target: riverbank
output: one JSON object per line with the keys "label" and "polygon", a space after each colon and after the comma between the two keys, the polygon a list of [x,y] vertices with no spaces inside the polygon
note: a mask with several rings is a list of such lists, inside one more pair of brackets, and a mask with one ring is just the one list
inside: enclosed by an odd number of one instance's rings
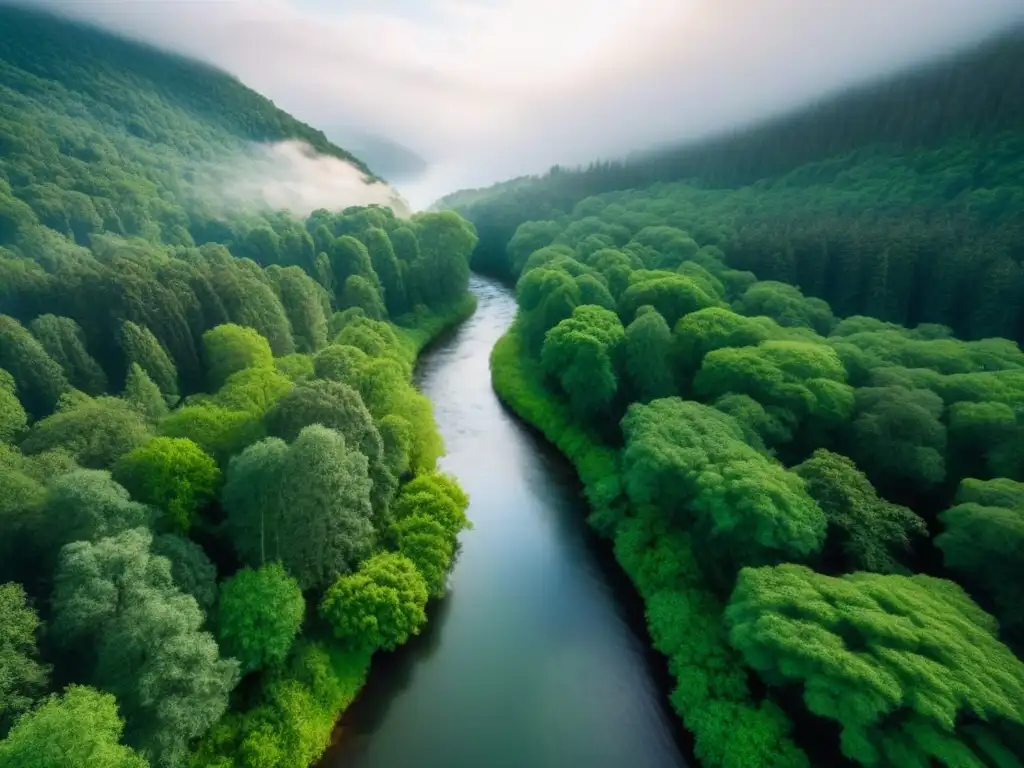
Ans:
{"label": "riverbank", "polygon": [[694,543],[684,531],[668,531],[638,510],[630,509],[619,472],[617,452],[575,424],[566,406],[546,389],[538,365],[527,355],[514,326],[494,346],[491,356],[492,385],[499,398],[521,418],[535,427],[574,464],[592,509],[589,521],[601,534],[612,539],[615,557],[631,580],[644,603],[648,630],[654,647],[666,656],[676,687],[671,696],[672,706],[694,738],[694,754],[705,768],[803,768],[810,763],[790,737],[791,724],[784,712],[768,700],[754,700],[740,656],[729,646],[722,619],[723,605],[705,584],[694,558]]}
{"label": "riverbank", "polygon": [[393,324],[406,351],[410,362],[414,362],[424,349],[446,332],[456,327],[473,315],[476,310],[478,302],[475,293],[466,293],[463,297],[449,306],[439,311],[412,312],[397,318]]}
{"label": "riverbank", "polygon": [[[262,686],[257,705],[246,710],[229,712],[202,740],[192,758],[194,768],[241,766],[265,766],[269,768],[306,768],[320,759],[331,743],[338,720],[362,690],[371,666],[372,654],[348,651],[338,646],[327,628],[319,625],[315,612],[311,610],[306,636],[296,646],[287,664],[271,673]],[[476,296],[469,292],[451,305],[438,311],[407,314],[392,324],[402,349],[411,365],[430,343],[471,316],[476,308]],[[435,419],[432,428],[439,432]]]}

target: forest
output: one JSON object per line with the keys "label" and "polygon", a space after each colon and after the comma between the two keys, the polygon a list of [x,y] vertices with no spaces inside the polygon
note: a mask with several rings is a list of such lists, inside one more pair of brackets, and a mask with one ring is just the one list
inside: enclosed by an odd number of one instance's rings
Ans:
{"label": "forest", "polygon": [[469,500],[453,478],[436,470],[443,447],[428,400],[411,385],[411,367],[420,349],[439,331],[472,311],[468,262],[477,238],[471,225],[450,211],[397,219],[390,209],[372,206],[300,216],[253,209],[226,216],[190,194],[182,182],[192,164],[258,140],[296,139],[342,160],[352,156],[223,73],[56,19],[0,7],[0,765],[6,768],[233,766],[306,768],[327,746],[337,717],[361,687],[374,651],[396,647],[423,629],[428,601],[444,595]]}
{"label": "forest", "polygon": [[[1019,346],[1024,197],[1021,88],[1024,37],[1016,33],[962,57],[727,139],[709,154],[677,152],[678,165],[656,160],[569,171],[455,195],[446,201],[473,221],[481,234],[474,264],[515,281],[518,318],[491,355],[493,383],[499,396],[571,458],[586,488],[593,527],[608,540],[644,603],[649,634],[675,682],[670,703],[694,740],[694,755],[704,768],[829,766],[1016,768],[1024,764],[1024,453],[1024,354]],[[920,108],[943,82],[952,94],[930,111]],[[657,164],[680,177],[637,181]],[[894,93],[907,103],[881,123],[878,110],[890,110]]]}
{"label": "forest", "polygon": [[670,702],[702,767],[1024,768],[1024,273],[1024,31],[1009,32],[971,50],[708,141],[457,193],[410,217],[376,205],[291,213],[256,205],[225,205],[205,186],[211,164],[283,140],[350,164],[369,186],[381,180],[354,156],[222,71],[64,20],[0,5],[0,768],[305,768],[323,755],[339,717],[363,686],[373,657],[422,633],[434,601],[444,598],[468,520],[469,497],[437,463],[445,449],[429,401],[412,383],[417,355],[437,334],[473,313],[470,267],[515,284],[518,315],[491,355],[492,385],[502,400],[566,454],[584,482],[589,518],[642,600],[648,635],[672,679]]}
{"label": "forest", "polygon": [[1024,31],[1017,28],[973,50],[893,78],[825,99],[793,114],[701,143],[577,169],[556,167],[543,177],[525,177],[482,189],[453,193],[437,204],[464,214],[476,226],[480,240],[473,268],[511,280],[517,279],[530,244],[521,238],[511,259],[505,248],[524,221],[571,223],[586,197],[641,188],[661,197],[663,210],[645,220],[634,210],[629,219],[610,222],[636,229],[665,221],[724,251],[729,266],[800,287],[805,294],[825,299],[838,315],[867,314],[902,325],[936,323],[950,326],[959,337],[1024,339],[1021,262],[1024,258],[1024,143]]}

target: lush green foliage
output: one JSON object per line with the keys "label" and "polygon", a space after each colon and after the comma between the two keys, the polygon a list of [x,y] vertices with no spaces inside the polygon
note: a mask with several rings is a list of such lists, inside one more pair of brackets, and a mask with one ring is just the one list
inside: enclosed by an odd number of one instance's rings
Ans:
{"label": "lush green foliage", "polygon": [[412,561],[400,554],[386,553],[376,555],[369,559],[354,573],[339,577],[326,593],[320,607],[320,613],[331,626],[336,637],[353,650],[371,651],[378,648],[391,649],[407,641],[411,635],[418,634],[426,619],[424,610],[428,597],[426,581]]}
{"label": "lush green foliage", "polygon": [[[588,491],[594,527],[614,540],[616,556],[645,600],[651,637],[678,682],[671,701],[695,739],[696,756],[706,766],[795,766],[809,763],[790,738],[789,716],[799,719],[802,740],[827,718],[839,729],[817,727],[815,753],[840,752],[864,766],[1020,766],[1020,664],[1008,648],[1021,648],[1020,482],[1024,480],[1024,352],[1004,336],[1020,338],[1021,142],[1020,90],[998,113],[975,102],[969,83],[1016,82],[1024,38],[1013,35],[930,71],[696,149],[575,172],[562,170],[449,199],[478,226],[477,265],[515,279],[519,315],[492,355],[492,378],[499,395],[573,459]],[[941,114],[891,110],[895,90],[915,105],[932,104]],[[426,538],[428,523],[407,523]]]}
{"label": "lush green foliage", "polygon": [[1024,638],[1024,581],[1021,571],[1024,566],[1020,554],[1024,541],[1024,484],[1002,478],[988,481],[966,480],[962,483],[955,499],[956,505],[939,515],[945,530],[935,539],[936,546],[942,551],[946,565],[987,602],[991,602],[1004,634],[1020,648]]}
{"label": "lush green foliage", "polygon": [[256,567],[279,559],[303,589],[328,586],[340,573],[352,570],[371,550],[375,540],[370,502],[371,482],[367,474],[367,458],[339,432],[317,424],[304,428],[290,446],[276,437],[254,444],[232,460],[221,500],[228,514],[231,537],[241,560]]}
{"label": "lush green foliage", "polygon": [[615,554],[647,605],[647,624],[656,648],[669,657],[671,673],[677,680],[671,703],[695,738],[695,752],[702,764],[716,766],[763,766],[773,768],[806,768],[808,760],[790,740],[788,719],[772,702],[756,702],[748,689],[746,675],[728,641],[722,621],[722,606],[711,592],[697,560],[697,547],[691,535],[668,525],[655,514],[625,517],[630,512],[615,451],[601,443],[572,417],[572,412],[545,388],[541,368],[527,353],[514,328],[496,344],[491,361],[495,389],[521,416],[541,428],[547,438],[574,462],[593,510],[588,521],[599,531],[614,537]]}
{"label": "lush green foliage", "polygon": [[79,541],[66,545],[61,553],[54,586],[54,628],[61,644],[72,654],[88,647],[89,679],[117,696],[127,720],[126,739],[156,763],[181,764],[191,740],[203,734],[226,711],[229,693],[237,681],[238,662],[220,658],[215,638],[200,629],[204,617],[194,599],[181,593],[173,583],[169,561],[150,552],[151,536],[145,529],[135,529],[95,542]]}
{"label": "lush green foliage", "polygon": [[[250,766],[307,766],[323,752],[339,711],[351,701],[366,675],[370,653],[344,653],[323,621],[303,622],[307,601],[316,603],[341,574],[402,545],[417,557],[408,576],[422,596],[442,593],[466,507],[462,496],[424,508],[419,516],[439,514],[441,535],[399,538],[391,528],[400,483],[432,472],[443,448],[428,401],[411,385],[412,364],[423,345],[472,311],[467,264],[476,240],[472,227],[454,214],[421,214],[404,219],[381,207],[318,210],[304,217],[221,199],[220,166],[243,165],[266,150],[252,143],[303,142],[319,153],[352,162],[374,180],[351,156],[222,72],[52,17],[6,6],[0,9],[0,379],[0,582],[0,693],[0,736],[29,709],[0,746],[2,766]],[[346,355],[358,359],[348,368],[331,367]],[[64,697],[45,699],[68,683]]]}
{"label": "lush green foliage", "polygon": [[0,742],[0,765],[4,768],[147,768],[149,763],[135,751],[119,743],[124,727],[114,696],[83,686],[69,686],[62,695],[52,697],[36,710],[19,721],[7,739]]}
{"label": "lush green foliage", "polygon": [[219,484],[220,472],[215,462],[194,443],[188,439],[157,437],[122,457],[114,467],[114,476],[135,498],[162,511],[164,526],[179,533],[187,532],[194,522],[197,512],[214,497]]}
{"label": "lush green foliage", "polygon": [[[480,235],[474,266],[515,280],[533,251],[556,242],[581,243],[579,223],[589,221],[584,235],[599,235],[619,248],[641,229],[668,225],[682,229],[701,245],[721,247],[731,268],[754,271],[761,279],[781,281],[828,302],[837,315],[868,314],[909,326],[930,322],[948,324],[961,335],[979,339],[996,335],[1020,339],[1022,303],[1019,242],[1024,232],[1022,170],[1024,111],[1019,79],[1024,37],[1019,28],[978,48],[922,69],[826,99],[775,120],[698,143],[573,170],[556,166],[543,176],[514,179],[486,189],[457,192],[439,202],[472,220]],[[687,253],[680,237],[647,268],[661,269]]]}
{"label": "lush green foliage", "polygon": [[5,733],[17,718],[31,707],[37,696],[45,690],[49,671],[38,661],[37,637],[40,621],[35,611],[26,604],[26,594],[19,584],[2,584],[0,588],[0,669],[3,673],[0,677],[0,734]]}
{"label": "lush green foliage", "polygon": [[[1012,754],[1012,743],[1002,745],[999,730],[1006,724],[1024,725],[1024,665],[995,637],[995,622],[977,607],[956,584],[930,577],[856,573],[837,578],[821,575],[798,565],[743,570],[726,613],[731,642],[742,652],[748,663],[770,681],[800,683],[810,712],[841,723],[843,753],[864,765],[941,766],[982,765],[986,757]],[[986,724],[965,725],[972,720]]]}
{"label": "lush green foliage", "polygon": [[255,570],[244,568],[225,582],[221,590],[218,620],[218,635],[225,652],[238,659],[243,673],[283,663],[300,628],[305,612],[305,604],[300,588],[279,563],[272,563]]}

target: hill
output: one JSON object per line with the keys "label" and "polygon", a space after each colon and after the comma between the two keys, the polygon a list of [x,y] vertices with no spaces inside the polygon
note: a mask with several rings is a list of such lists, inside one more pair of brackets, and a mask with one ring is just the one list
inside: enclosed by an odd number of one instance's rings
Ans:
{"label": "hill", "polygon": [[[358,693],[375,649],[396,647],[422,628],[427,600],[443,593],[468,501],[452,479],[434,472],[443,447],[427,399],[412,386],[412,364],[421,345],[474,307],[467,290],[473,229],[451,211],[404,217],[385,204],[328,210],[316,201],[393,200],[394,192],[348,152],[223,72],[48,15],[0,6],[0,766],[59,765],[117,768],[252,765],[305,768],[323,754],[338,715]],[[406,586],[398,631],[365,632],[376,608],[359,595],[396,577]],[[415,510],[413,526],[396,520],[401,510]]]}
{"label": "hill", "polygon": [[328,125],[325,129],[326,134],[345,146],[354,154],[363,160],[386,180],[393,182],[413,180],[425,173],[429,166],[426,160],[409,148],[386,137],[341,127],[335,128]]}
{"label": "hill", "polygon": [[[273,103],[220,70],[110,35],[90,27],[14,7],[0,5],[0,174],[14,198],[28,205],[41,222],[84,243],[91,232],[104,231],[186,245],[205,239],[203,221],[212,217],[191,182],[197,177],[245,175],[245,158],[254,152],[254,144],[273,147],[288,141],[310,146],[309,154],[348,169],[357,185],[369,187],[380,180],[354,155],[328,141],[323,134],[275,107]],[[7,209],[0,227],[0,246],[13,242],[16,216]],[[81,194],[91,198],[91,206],[77,205]]]}
{"label": "hill", "polygon": [[[968,51],[823,100],[794,113],[697,144],[574,169],[556,167],[543,177],[523,177],[483,190],[462,191],[444,198],[438,205],[460,211],[476,225],[480,239],[474,259],[477,268],[513,278],[517,272],[505,249],[521,223],[533,220],[566,222],[588,196],[665,184],[678,185],[673,197],[688,200],[689,215],[679,211],[677,224],[722,249],[730,266],[754,270],[760,278],[788,281],[830,302],[840,315],[871,312],[901,324],[940,321],[966,336],[1002,335],[1024,339],[1020,307],[1024,230],[1024,30],[1015,29]],[[864,284],[873,278],[905,303],[872,298]]]}

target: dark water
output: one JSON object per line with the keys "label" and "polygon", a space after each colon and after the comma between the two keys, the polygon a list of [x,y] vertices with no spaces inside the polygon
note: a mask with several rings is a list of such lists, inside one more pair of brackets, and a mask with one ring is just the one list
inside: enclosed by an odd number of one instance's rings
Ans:
{"label": "dark water", "polygon": [[634,630],[638,617],[625,615],[622,578],[603,557],[584,522],[586,508],[569,465],[502,408],[490,387],[489,352],[514,317],[515,305],[510,291],[494,283],[474,277],[472,288],[479,298],[477,314],[423,357],[418,373],[419,384],[431,400],[449,452],[441,463],[470,493],[473,530],[465,532],[448,596],[435,607],[423,635],[395,653],[377,655],[365,690],[343,718],[337,742],[320,765],[325,768],[668,768],[686,765],[678,745],[676,720],[666,711],[656,663]]}

